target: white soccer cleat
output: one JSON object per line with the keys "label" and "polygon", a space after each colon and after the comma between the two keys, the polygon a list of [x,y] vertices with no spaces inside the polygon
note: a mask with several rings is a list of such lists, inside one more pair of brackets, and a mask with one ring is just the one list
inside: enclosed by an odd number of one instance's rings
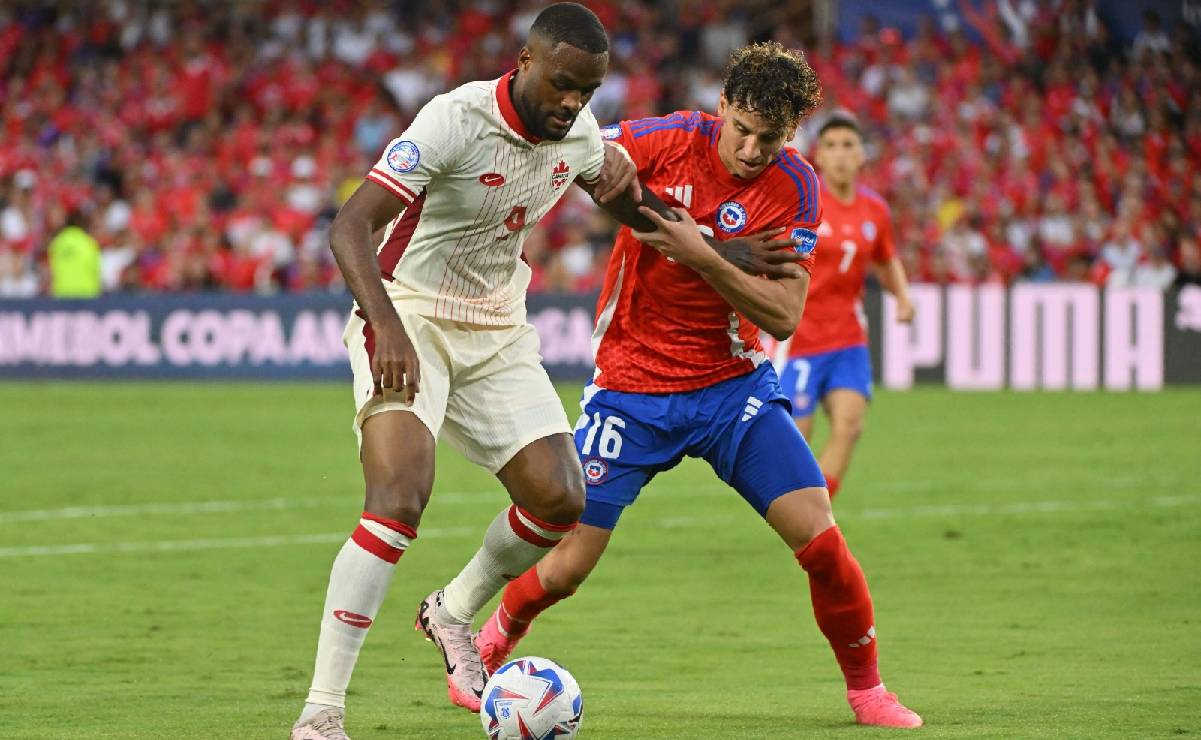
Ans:
{"label": "white soccer cleat", "polygon": [[344,729],[344,709],[331,707],[320,711],[305,721],[296,723],[291,730],[290,740],[350,740]]}

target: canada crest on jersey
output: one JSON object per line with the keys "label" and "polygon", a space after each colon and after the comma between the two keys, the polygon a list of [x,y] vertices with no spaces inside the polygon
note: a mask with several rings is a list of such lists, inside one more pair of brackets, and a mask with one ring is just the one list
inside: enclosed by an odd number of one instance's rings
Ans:
{"label": "canada crest on jersey", "polygon": [[553,189],[558,190],[570,180],[570,167],[564,160],[560,160],[552,171],[551,182]]}
{"label": "canada crest on jersey", "polygon": [[716,213],[716,224],[723,232],[731,234],[738,233],[747,225],[748,216],[746,208],[736,201],[727,201],[720,205]]}
{"label": "canada crest on jersey", "polygon": [[410,172],[416,168],[420,161],[420,150],[414,142],[406,140],[396,142],[390,147],[386,155],[386,161],[389,167],[396,172],[402,174]]}

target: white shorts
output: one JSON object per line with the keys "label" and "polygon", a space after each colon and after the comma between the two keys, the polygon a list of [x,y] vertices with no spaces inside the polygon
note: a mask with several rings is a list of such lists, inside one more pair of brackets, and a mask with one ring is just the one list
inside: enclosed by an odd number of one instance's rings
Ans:
{"label": "white shorts", "polygon": [[412,405],[404,403],[402,391],[386,389],[382,395],[375,395],[367,342],[371,327],[356,313],[350,317],[343,339],[350,357],[357,414],[353,426],[361,447],[363,422],[372,415],[388,411],[410,411],[422,421],[436,440],[441,435],[467,458],[495,474],[529,443],[555,433],[572,433],[561,401],[541,363],[540,341],[535,329],[529,324],[501,327],[486,327],[410,314],[400,316],[420,361],[420,388]]}

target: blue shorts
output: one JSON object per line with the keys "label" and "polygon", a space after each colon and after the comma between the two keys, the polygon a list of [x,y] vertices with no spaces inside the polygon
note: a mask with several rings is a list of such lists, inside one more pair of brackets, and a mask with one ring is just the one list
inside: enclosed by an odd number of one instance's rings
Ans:
{"label": "blue shorts", "polygon": [[588,385],[581,401],[583,412],[573,434],[585,478],[587,499],[581,523],[612,530],[625,507],[633,503],[645,485],[659,472],[671,469],[686,456],[704,458],[724,482],[730,484],[763,516],[774,499],[793,490],[825,486],[825,480],[810,449],[792,421],[787,400],[781,393],[775,372],[767,362],[752,372],[695,391],[667,394],[643,394],[615,391]]}
{"label": "blue shorts", "polygon": [[779,377],[783,391],[793,404],[793,416],[800,418],[808,417],[814,413],[819,402],[830,392],[837,389],[853,390],[870,400],[872,396],[872,375],[870,355],[867,347],[862,345],[790,359]]}

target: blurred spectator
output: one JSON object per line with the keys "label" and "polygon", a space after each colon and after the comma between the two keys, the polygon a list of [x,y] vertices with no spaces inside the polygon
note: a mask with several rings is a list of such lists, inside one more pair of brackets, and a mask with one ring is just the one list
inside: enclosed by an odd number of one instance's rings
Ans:
{"label": "blurred spectator", "polygon": [[1126,287],[1132,284],[1135,269],[1143,255],[1143,245],[1133,236],[1128,220],[1122,219],[1115,224],[1113,234],[1101,249],[1100,257],[1109,270],[1108,284],[1118,287]]}
{"label": "blurred spectator", "polygon": [[1177,275],[1176,269],[1168,259],[1164,250],[1158,247],[1151,249],[1146,260],[1135,267],[1131,281],[1133,286],[1152,288],[1163,290],[1172,285]]}
{"label": "blurred spectator", "polygon": [[1201,247],[1196,239],[1192,237],[1186,237],[1181,241],[1180,250],[1180,268],[1172,285],[1179,287],[1183,287],[1187,285],[1194,285],[1201,286]]}
{"label": "blurred spectator", "polygon": [[1161,19],[1158,12],[1153,9],[1147,9],[1143,15],[1143,27],[1134,39],[1132,50],[1136,60],[1141,58],[1145,52],[1166,53],[1171,49],[1171,42],[1161,25]]}
{"label": "blurred spectator", "polygon": [[32,267],[28,255],[0,248],[0,297],[11,298],[26,298],[35,296],[38,292],[39,284],[37,276]]}
{"label": "blurred spectator", "polygon": [[[59,209],[89,213],[105,290],[342,290],[339,274],[327,250],[327,225],[375,159],[430,97],[469,80],[490,79],[507,71],[542,0],[360,0],[332,3],[290,0],[195,3],[142,0],[104,3],[99,13],[80,3],[5,4],[0,17],[0,290],[23,294],[52,287],[44,274]],[[954,28],[925,17],[912,38],[867,19],[855,40],[816,37],[808,48],[831,105],[851,106],[862,120],[870,162],[864,177],[891,204],[902,256],[918,278],[940,282],[1081,279],[1160,284],[1173,264],[1188,281],[1201,225],[1201,55],[1194,26],[1167,28],[1155,10],[1146,11],[1132,44],[1118,44],[1135,29],[1108,28],[1094,1],[958,0],[940,5],[964,25]],[[728,53],[749,40],[769,35],[796,46],[810,31],[805,11],[786,13],[777,4],[711,0],[590,0],[614,41],[610,73],[591,103],[601,123],[694,107],[715,109]],[[535,290],[596,290],[615,228],[588,203],[572,199],[542,220],[526,248]],[[794,139],[802,148],[822,111]]]}
{"label": "blurred spectator", "polygon": [[64,227],[51,241],[48,248],[51,283],[51,295],[58,298],[89,298],[99,296],[102,291],[99,244],[86,230],[86,219],[79,210],[71,210],[66,217]]}

